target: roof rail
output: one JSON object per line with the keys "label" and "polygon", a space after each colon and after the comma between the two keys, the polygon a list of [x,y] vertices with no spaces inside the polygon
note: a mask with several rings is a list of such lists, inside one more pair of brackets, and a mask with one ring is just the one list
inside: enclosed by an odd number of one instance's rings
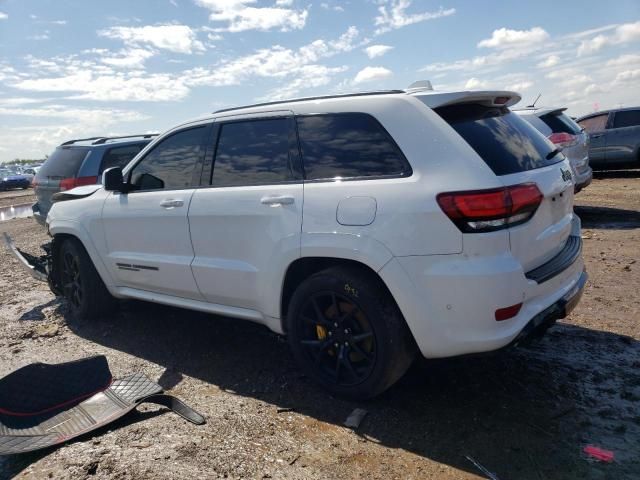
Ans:
{"label": "roof rail", "polygon": [[92,145],[96,145],[103,144],[110,140],[122,139],[131,138],[136,138],[140,137],[145,138],[145,139],[154,137],[160,135],[158,134],[141,134],[137,135],[118,136],[108,137],[102,137],[93,142]]}
{"label": "roof rail", "polygon": [[391,94],[396,94],[407,93],[403,90],[382,90],[378,91],[363,92],[343,94],[326,95],[322,96],[306,97],[261,103],[229,108],[222,109],[212,112],[215,114],[249,108],[259,107],[306,101],[352,97]]}
{"label": "roof rail", "polygon": [[118,136],[108,137],[100,136],[96,137],[92,137],[70,140],[63,143],[59,146],[65,146],[74,144],[78,142],[89,141],[93,141],[92,145],[106,144],[105,143],[110,140],[129,138],[136,138],[140,137],[145,138],[151,138],[159,135],[157,134],[139,134],[137,135]]}
{"label": "roof rail", "polygon": [[67,141],[62,143],[61,146],[64,146],[73,144],[77,142],[86,141],[95,140],[103,138],[104,137],[88,137],[90,138],[86,138],[71,140]]}

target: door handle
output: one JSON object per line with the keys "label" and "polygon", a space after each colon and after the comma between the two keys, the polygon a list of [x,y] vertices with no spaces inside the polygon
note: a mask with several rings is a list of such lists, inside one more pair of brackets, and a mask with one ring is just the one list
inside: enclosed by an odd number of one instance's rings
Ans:
{"label": "door handle", "polygon": [[604,136],[604,134],[591,134],[590,137],[593,138],[599,138]]}
{"label": "door handle", "polygon": [[294,203],[294,197],[289,195],[282,195],[278,196],[265,196],[260,199],[261,204],[274,206],[283,205],[289,205]]}
{"label": "door handle", "polygon": [[179,199],[164,199],[160,204],[160,206],[166,209],[170,209],[174,208],[181,207],[184,205],[184,201]]}

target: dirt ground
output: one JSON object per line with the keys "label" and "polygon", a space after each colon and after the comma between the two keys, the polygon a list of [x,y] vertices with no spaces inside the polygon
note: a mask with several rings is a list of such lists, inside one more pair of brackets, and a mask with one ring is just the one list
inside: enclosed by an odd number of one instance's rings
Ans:
{"label": "dirt ground", "polygon": [[[76,323],[65,320],[65,304],[17,269],[17,263],[0,248],[0,377],[34,361],[56,363],[98,354],[106,354],[115,377],[140,370],[207,416],[206,426],[194,426],[162,408],[145,408],[100,431],[54,450],[0,458],[0,478],[93,478],[128,479],[189,478],[278,478],[311,479],[355,478],[404,479],[459,479],[486,478],[465,456],[470,456],[501,479],[640,479],[640,189],[640,172],[621,172],[602,176],[576,197],[576,210],[583,220],[584,255],[590,278],[583,298],[577,309],[536,344],[497,355],[435,362],[421,362],[397,385],[373,402],[355,403],[333,398],[307,380],[294,365],[285,341],[262,327],[235,320],[129,301],[112,319],[91,323]],[[30,218],[0,223],[18,242],[34,253],[46,237]],[[589,443],[614,452],[616,460],[610,464],[596,463],[581,452]],[[341,424],[356,406],[370,412],[356,431]]]}
{"label": "dirt ground", "polygon": [[0,208],[15,205],[30,203],[35,203],[35,197],[33,189],[27,189],[25,190],[20,190],[0,191]]}

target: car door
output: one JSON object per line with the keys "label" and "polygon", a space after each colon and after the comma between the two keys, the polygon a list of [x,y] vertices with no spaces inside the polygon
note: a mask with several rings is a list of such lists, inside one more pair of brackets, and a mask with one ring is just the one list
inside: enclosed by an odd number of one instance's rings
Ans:
{"label": "car door", "polygon": [[637,161],[637,146],[640,142],[640,109],[619,110],[612,114],[613,118],[611,122],[611,127],[607,132],[606,160],[609,165],[618,167],[627,165]]}
{"label": "car door", "polygon": [[589,151],[589,162],[592,167],[598,168],[602,168],[606,167],[606,147],[607,133],[606,129],[608,120],[608,114],[605,113],[581,120],[579,123],[589,135],[590,142]]}
{"label": "car door", "polygon": [[194,255],[190,239],[188,220],[188,207],[201,174],[206,148],[204,143],[211,124],[190,127],[173,132],[163,138],[125,173],[130,192],[126,193],[112,192],[106,200],[103,208],[102,217],[107,253],[107,264],[117,285],[191,299],[202,299],[190,268]]}
{"label": "car door", "polygon": [[[215,158],[209,187],[196,190],[189,209],[189,221],[195,257],[191,267],[202,295],[208,302],[250,310],[274,317],[279,315],[279,298],[275,292],[279,292],[284,271],[290,262],[299,257],[303,201],[303,186],[292,112],[272,112],[261,116],[235,116],[217,120],[214,127]],[[238,316],[247,316],[246,311]]]}

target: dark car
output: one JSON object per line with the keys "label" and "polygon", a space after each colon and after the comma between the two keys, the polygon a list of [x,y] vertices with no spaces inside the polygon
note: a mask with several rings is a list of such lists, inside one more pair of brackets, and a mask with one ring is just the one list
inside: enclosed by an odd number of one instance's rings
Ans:
{"label": "dark car", "polygon": [[105,169],[113,167],[123,167],[147,145],[156,134],[145,134],[120,137],[94,137],[67,141],[58,146],[38,171],[34,181],[34,185],[37,201],[32,207],[35,219],[44,226],[48,212],[52,204],[52,196],[56,193],[74,188],[79,186],[100,183],[102,173]]}
{"label": "dark car", "polygon": [[607,169],[636,168],[640,167],[640,107],[619,109],[597,112],[578,118],[577,122],[590,134],[589,162],[593,169]]}
{"label": "dark car", "polygon": [[15,173],[10,170],[6,169],[2,169],[0,172],[0,190],[21,189],[25,189],[30,188],[33,177],[29,175]]}

